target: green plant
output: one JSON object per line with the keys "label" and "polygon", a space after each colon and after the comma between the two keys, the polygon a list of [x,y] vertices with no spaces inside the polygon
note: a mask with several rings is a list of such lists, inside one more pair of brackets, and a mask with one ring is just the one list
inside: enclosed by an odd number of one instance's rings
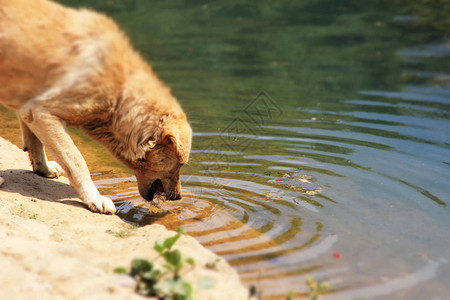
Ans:
{"label": "green plant", "polygon": [[310,293],[309,296],[311,300],[318,300],[320,296],[321,295],[326,292],[332,287],[329,283],[321,281],[316,281],[313,276],[310,275],[306,277],[306,282],[310,289]]}
{"label": "green plant", "polygon": [[191,258],[184,259],[181,253],[178,249],[172,250],[171,249],[176,242],[185,232],[183,229],[179,229],[176,235],[163,241],[157,241],[154,247],[155,250],[160,253],[165,260],[166,263],[164,267],[172,275],[155,286],[159,296],[168,297],[175,300],[185,300],[192,299],[193,291],[193,286],[183,278],[180,274],[186,263],[192,266],[195,266],[195,260]]}
{"label": "green plant", "polygon": [[30,219],[37,219],[38,215],[39,214],[35,213],[28,218]]}
{"label": "green plant", "polygon": [[128,274],[135,279],[137,283],[136,290],[139,294],[146,296],[158,296],[158,293],[155,287],[158,282],[161,278],[162,272],[154,267],[154,264],[144,259],[135,259],[132,261],[131,272]]}
{"label": "green plant", "polygon": [[174,236],[162,241],[157,241],[153,247],[161,256],[165,260],[164,270],[157,269],[154,264],[145,259],[133,259],[130,272],[125,268],[116,268],[115,272],[121,274],[128,274],[137,280],[137,285],[136,290],[140,295],[158,297],[158,299],[185,300],[193,300],[193,295],[194,289],[192,284],[185,280],[181,273],[187,264],[191,266],[195,265],[195,260],[191,258],[184,259],[179,249],[172,250],[172,247],[185,231],[179,228],[178,233]]}
{"label": "green plant", "polygon": [[125,238],[130,236],[131,234],[128,232],[124,231],[120,231],[115,234],[117,236],[115,237]]}
{"label": "green plant", "polygon": [[293,300],[295,295],[295,291],[293,290],[291,290],[288,295],[286,299],[287,300]]}
{"label": "green plant", "polygon": [[128,228],[130,230],[135,230],[139,228],[138,226],[134,225],[129,225]]}

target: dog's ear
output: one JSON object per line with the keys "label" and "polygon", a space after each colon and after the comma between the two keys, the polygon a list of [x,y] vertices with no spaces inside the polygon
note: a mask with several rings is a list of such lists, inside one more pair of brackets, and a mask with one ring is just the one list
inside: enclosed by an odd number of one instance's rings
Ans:
{"label": "dog's ear", "polygon": [[191,145],[192,130],[185,118],[181,120],[171,122],[167,122],[164,127],[163,132],[160,139],[160,143],[172,148],[175,153],[180,164],[184,164],[188,162]]}
{"label": "dog's ear", "polygon": [[162,143],[170,147],[172,147],[180,163],[184,163],[183,160],[183,154],[181,150],[179,139],[179,135],[173,131],[169,131],[164,133],[162,139]]}
{"label": "dog's ear", "polygon": [[180,135],[179,130],[165,131],[162,137],[162,143],[168,146],[173,148],[179,162],[179,163],[184,164],[188,162],[191,143],[191,132],[189,126],[188,136]]}

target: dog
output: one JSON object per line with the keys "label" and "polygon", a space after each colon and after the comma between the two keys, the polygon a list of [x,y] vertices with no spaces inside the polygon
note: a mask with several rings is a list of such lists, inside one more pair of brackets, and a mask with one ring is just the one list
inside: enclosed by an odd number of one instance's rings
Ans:
{"label": "dog", "polygon": [[[88,135],[106,148],[121,162],[135,172],[140,196],[151,201],[156,193],[165,193],[168,200],[181,199],[180,169],[189,159],[192,132],[186,116],[181,107],[170,91],[159,79],[153,70],[132,47],[127,37],[111,19],[104,15],[87,9],[72,9],[47,0],[0,0],[0,103],[17,111],[21,125],[23,140],[23,150],[28,152],[33,171],[41,176],[53,178],[65,173],[81,198],[93,212],[114,214],[116,209],[112,200],[101,195],[93,183],[86,162],[66,131],[68,126],[81,127]],[[56,162],[48,161],[43,146],[55,157]]]}

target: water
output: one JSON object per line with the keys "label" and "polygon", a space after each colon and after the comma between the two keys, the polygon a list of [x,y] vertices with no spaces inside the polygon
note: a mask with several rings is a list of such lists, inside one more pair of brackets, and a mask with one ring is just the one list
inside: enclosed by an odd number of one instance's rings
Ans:
{"label": "water", "polygon": [[[308,274],[333,286],[323,299],[446,299],[450,294],[450,248],[449,171],[450,49],[447,31],[440,30],[440,23],[416,27],[420,19],[405,14],[406,5],[387,5],[382,1],[288,1],[281,3],[262,2],[142,1],[61,1],[73,5],[88,5],[112,15],[130,35],[135,45],[149,60],[183,105],[194,130],[193,150],[190,163],[183,168],[184,198],[180,201],[149,204],[139,197],[134,177],[76,129],[72,133],[85,156],[102,193],[115,199],[120,215],[125,221],[137,225],[161,223],[173,229],[181,226],[204,245],[227,259],[239,272],[245,283],[257,285],[266,299],[284,299],[291,289],[305,298],[308,292],[305,279]],[[2,111],[1,135],[19,141],[18,130],[11,127],[13,117],[10,112]]]}

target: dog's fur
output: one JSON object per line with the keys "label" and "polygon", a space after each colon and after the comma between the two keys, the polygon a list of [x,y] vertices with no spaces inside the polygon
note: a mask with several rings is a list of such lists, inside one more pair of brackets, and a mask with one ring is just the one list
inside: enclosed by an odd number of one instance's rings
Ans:
{"label": "dog's fur", "polygon": [[[0,103],[17,111],[20,119],[23,135],[24,150],[28,152],[35,173],[48,177],[57,177],[65,172],[83,200],[93,212],[114,213],[116,208],[110,199],[100,195],[91,179],[86,163],[67,132],[66,126],[79,126],[90,136],[108,149],[123,163],[135,171],[140,194],[151,201],[155,192],[165,191],[167,199],[179,199],[181,191],[179,175],[180,167],[188,160],[191,143],[191,131],[186,116],[168,88],[163,85],[151,68],[131,47],[128,40],[115,23],[107,17],[89,10],[78,10],[67,8],[47,0],[0,0]],[[43,144],[53,155],[58,163],[47,161]]]}

